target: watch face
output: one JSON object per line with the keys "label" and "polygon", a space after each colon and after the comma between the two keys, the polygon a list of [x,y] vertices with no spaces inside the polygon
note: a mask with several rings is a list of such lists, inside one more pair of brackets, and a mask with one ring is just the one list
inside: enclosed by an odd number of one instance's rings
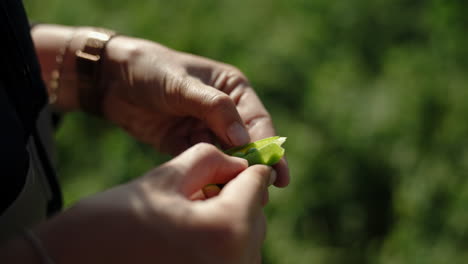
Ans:
{"label": "watch face", "polygon": [[89,33],[89,39],[95,39],[101,42],[101,43],[105,43],[105,42],[109,41],[112,36],[115,35],[115,32],[111,31],[93,31]]}
{"label": "watch face", "polygon": [[109,30],[101,29],[95,29],[88,33],[85,45],[84,45],[83,49],[77,51],[76,54],[77,57],[95,62],[99,61],[105,46],[110,39],[115,35],[115,32]]}
{"label": "watch face", "polygon": [[106,44],[115,34],[115,32],[103,29],[95,29],[87,34],[87,38],[83,48],[80,50],[76,51],[77,63],[77,69],[79,76],[80,80],[85,80],[85,84],[86,82],[89,87],[91,81],[91,85],[96,81],[98,66],[97,66],[100,60]]}

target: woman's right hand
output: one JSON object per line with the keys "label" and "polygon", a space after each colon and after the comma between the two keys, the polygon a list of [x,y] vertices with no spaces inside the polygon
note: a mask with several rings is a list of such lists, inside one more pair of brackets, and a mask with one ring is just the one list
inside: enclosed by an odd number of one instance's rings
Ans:
{"label": "woman's right hand", "polygon": [[[233,263],[260,263],[260,249],[265,237],[266,223],[262,208],[267,196],[267,187],[275,179],[272,169],[266,166],[258,165],[247,168],[247,162],[243,159],[227,156],[211,145],[201,143],[194,146],[175,158],[134,181],[83,200],[70,209],[39,227],[36,232],[43,242],[48,253],[58,263]],[[218,196],[202,201],[193,201],[188,198],[209,183],[227,183]]]}

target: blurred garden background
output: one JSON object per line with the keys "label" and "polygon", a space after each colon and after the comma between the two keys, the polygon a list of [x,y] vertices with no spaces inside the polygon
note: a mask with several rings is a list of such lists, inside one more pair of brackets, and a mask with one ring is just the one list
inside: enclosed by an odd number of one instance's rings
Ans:
{"label": "blurred garden background", "polygon": [[[92,25],[111,28],[121,33],[153,40],[173,48],[233,64],[245,72],[272,115],[279,134],[289,138],[285,145],[293,179],[287,189],[271,189],[271,202],[266,209],[269,221],[268,235],[264,249],[264,264],[403,263],[468,263],[468,2],[444,0],[195,0],[164,1],[160,0],[24,0],[31,19],[38,22],[74,25]],[[82,197],[138,176],[169,158],[134,140],[110,124],[76,113],[66,116],[57,134],[58,166],[67,206]]]}

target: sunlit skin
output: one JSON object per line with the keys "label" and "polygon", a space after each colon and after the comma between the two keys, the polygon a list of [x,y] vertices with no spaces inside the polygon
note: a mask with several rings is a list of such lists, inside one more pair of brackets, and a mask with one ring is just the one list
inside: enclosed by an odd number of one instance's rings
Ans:
{"label": "sunlit skin", "polygon": [[[232,66],[197,56],[172,50],[154,42],[123,36],[116,36],[107,44],[100,86],[106,87],[107,92],[103,102],[104,117],[122,127],[137,139],[150,144],[160,151],[176,155],[197,142],[219,143],[226,148],[245,144],[249,142],[276,135],[271,118],[246,78],[239,70]],[[43,70],[43,78],[47,81],[50,77],[50,72],[54,69],[57,50],[74,34],[67,54],[74,54],[84,41],[79,38],[85,38],[87,29],[81,29],[74,33],[72,28],[52,25],[41,25],[34,28],[33,35]],[[74,60],[74,56],[65,56],[57,106],[62,111],[71,111],[80,109]],[[286,160],[282,159],[275,167],[278,177],[275,186],[284,187],[289,183],[289,173]],[[233,124],[239,124],[239,129],[232,129]]]}
{"label": "sunlit skin", "polygon": [[[101,103],[102,117],[120,126],[136,138],[153,146],[157,150],[179,156],[135,180],[78,202],[75,206],[33,229],[43,242],[47,252],[58,263],[261,263],[261,246],[265,237],[266,223],[262,208],[268,200],[268,184],[285,187],[289,182],[288,166],[284,158],[272,168],[262,165],[248,166],[246,160],[226,155],[212,144],[228,148],[276,135],[271,118],[244,75],[235,67],[208,59],[176,51],[153,42],[118,35],[107,44],[101,64],[101,80],[95,89],[105,89],[106,93]],[[52,71],[57,67],[55,59],[60,49],[73,35],[65,54],[55,108],[63,112],[84,110],[78,96],[80,92],[73,54],[82,46],[90,29],[38,24],[32,33],[45,82],[50,81]],[[0,263],[42,263],[25,239],[16,238],[0,248]],[[209,184],[226,184],[223,189],[203,189]]]}
{"label": "sunlit skin", "polygon": [[[133,181],[82,200],[70,209],[41,225],[34,230],[38,234],[51,258],[57,263],[123,263],[217,263],[260,263],[261,258],[260,251],[266,232],[265,218],[262,208],[266,201],[267,187],[274,179],[271,168],[262,164],[249,167],[246,160],[224,154],[212,145],[200,143],[168,162],[150,171],[145,175]],[[13,240],[6,248],[0,249],[0,260],[4,263],[41,263],[30,246],[21,239]],[[220,193],[209,199],[191,200],[192,196],[209,183],[227,183]]]}

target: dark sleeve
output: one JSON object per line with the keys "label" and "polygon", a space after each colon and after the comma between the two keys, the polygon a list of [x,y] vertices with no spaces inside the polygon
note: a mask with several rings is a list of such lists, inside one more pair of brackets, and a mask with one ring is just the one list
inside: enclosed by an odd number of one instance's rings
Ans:
{"label": "dark sleeve", "polygon": [[24,185],[28,169],[28,153],[25,146],[26,146],[23,127],[17,115],[15,110],[8,99],[2,82],[0,82],[0,123],[2,128],[0,132],[0,192],[2,197],[0,200],[0,215],[15,200]]}
{"label": "dark sleeve", "polygon": [[41,78],[39,63],[36,57],[34,47],[30,33],[30,27],[21,0],[0,0],[0,35],[2,39],[0,46],[4,52],[0,58],[0,181],[0,214],[4,211],[16,198],[23,188],[29,167],[29,154],[26,148],[27,143],[36,127],[36,121],[39,113],[47,101],[47,96],[45,86]]}

